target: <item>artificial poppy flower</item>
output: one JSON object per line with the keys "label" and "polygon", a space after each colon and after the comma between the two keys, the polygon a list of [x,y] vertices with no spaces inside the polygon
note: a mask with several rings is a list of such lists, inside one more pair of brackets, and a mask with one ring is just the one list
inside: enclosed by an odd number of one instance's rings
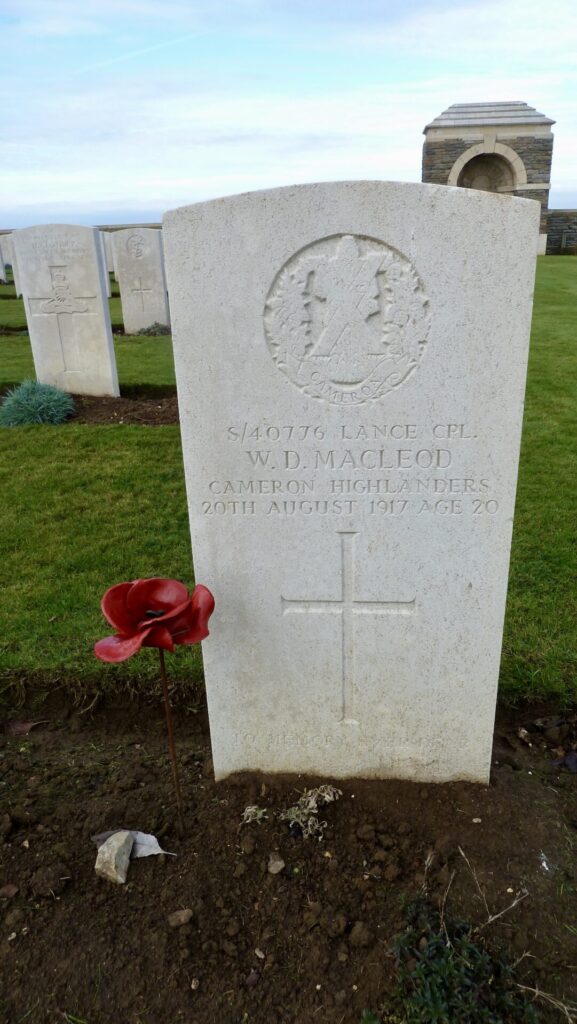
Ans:
{"label": "artificial poppy flower", "polygon": [[161,578],[150,578],[115,585],[107,590],[101,601],[101,609],[106,619],[117,631],[115,635],[104,638],[95,644],[94,653],[102,661],[116,663],[126,660],[139,651],[143,647],[154,647],[173,652],[175,644],[196,644],[209,635],[208,620],[215,607],[214,597],[207,587],[198,584],[189,596],[186,586],[177,580]]}

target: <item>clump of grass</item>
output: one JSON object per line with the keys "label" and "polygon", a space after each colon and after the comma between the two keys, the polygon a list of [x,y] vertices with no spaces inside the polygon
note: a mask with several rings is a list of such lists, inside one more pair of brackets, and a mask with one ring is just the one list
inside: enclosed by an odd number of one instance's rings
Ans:
{"label": "clump of grass", "polygon": [[170,327],[155,321],[154,323],[144,328],[139,329],[136,333],[139,336],[161,336],[170,335],[171,331]]}
{"label": "clump of grass", "polygon": [[408,906],[408,927],[396,944],[400,978],[397,993],[397,1002],[403,1018],[414,1024],[455,1024],[472,1021],[479,1024],[538,1024],[540,1018],[533,1004],[529,1002],[514,981],[512,966],[504,959],[492,956],[478,936],[474,936],[472,926],[456,920],[445,919],[427,900],[419,899]]}
{"label": "clump of grass", "polygon": [[334,801],[342,795],[342,791],[330,785],[322,785],[319,787],[304,791],[297,803],[279,814],[279,818],[288,822],[291,829],[298,828],[302,834],[303,838],[317,837],[320,841],[323,837],[324,830],[327,825],[326,821],[320,822],[318,818],[319,807]]}
{"label": "clump of grass", "polygon": [[38,381],[28,380],[7,392],[0,408],[0,425],[11,427],[34,424],[59,424],[65,421],[74,411],[74,402],[71,395],[51,385],[39,383]]}

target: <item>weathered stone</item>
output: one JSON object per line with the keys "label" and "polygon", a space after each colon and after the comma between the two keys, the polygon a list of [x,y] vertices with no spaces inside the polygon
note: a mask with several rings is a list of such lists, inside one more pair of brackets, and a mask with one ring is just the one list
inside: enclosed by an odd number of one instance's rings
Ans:
{"label": "weathered stone", "polygon": [[130,856],[134,840],[130,831],[123,830],[115,833],[106,840],[99,848],[95,865],[96,874],[105,879],[117,884],[125,884],[130,860]]}
{"label": "weathered stone", "polygon": [[277,851],[270,853],[268,864],[268,870],[269,874],[274,875],[279,874],[285,868],[285,862]]}
{"label": "weathered stone", "polygon": [[33,356],[38,381],[56,386],[72,393],[100,396],[119,396],[119,390],[98,230],[87,227],[64,225],[45,225],[23,229],[13,233],[14,250],[18,263]]}
{"label": "weathered stone", "polygon": [[167,214],[164,224],[179,403],[196,576],[214,592],[217,606],[203,650],[216,778],[244,770],[303,773],[327,777],[397,777],[436,782],[454,779],[488,782],[514,505],[540,204],[468,189],[380,182],[342,182],[284,188],[222,199]]}
{"label": "weathered stone", "polygon": [[155,323],[168,326],[170,321],[162,245],[162,233],[157,229],[138,228],[120,230],[113,233],[114,260],[116,277],[119,282],[125,333],[132,334]]}
{"label": "weathered stone", "polygon": [[193,916],[193,910],[189,908],[185,909],[179,910],[168,915],[168,923],[171,928],[177,928],[187,924],[190,922]]}

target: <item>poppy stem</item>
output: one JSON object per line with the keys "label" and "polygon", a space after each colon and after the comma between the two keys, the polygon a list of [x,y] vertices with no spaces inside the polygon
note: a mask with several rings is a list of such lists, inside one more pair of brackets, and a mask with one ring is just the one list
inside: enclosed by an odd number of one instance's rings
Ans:
{"label": "poppy stem", "polygon": [[162,684],[166,721],[169,748],[172,770],[173,783],[178,811],[179,827],[180,834],[182,835],[184,831],[183,807],[175,748],[172,715],[166,671],[164,653],[163,649],[159,647],[160,672]]}

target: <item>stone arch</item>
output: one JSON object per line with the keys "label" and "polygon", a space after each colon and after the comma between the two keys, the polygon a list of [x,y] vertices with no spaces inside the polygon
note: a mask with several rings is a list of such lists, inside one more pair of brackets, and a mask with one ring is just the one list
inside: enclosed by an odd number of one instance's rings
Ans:
{"label": "stone arch", "polygon": [[509,171],[511,176],[511,184],[503,187],[505,191],[520,189],[527,184],[527,174],[523,161],[512,148],[496,141],[491,144],[483,142],[470,147],[457,159],[450,172],[447,184],[456,186],[461,183],[463,171],[470,162],[480,157],[495,157],[495,163],[502,161]]}

